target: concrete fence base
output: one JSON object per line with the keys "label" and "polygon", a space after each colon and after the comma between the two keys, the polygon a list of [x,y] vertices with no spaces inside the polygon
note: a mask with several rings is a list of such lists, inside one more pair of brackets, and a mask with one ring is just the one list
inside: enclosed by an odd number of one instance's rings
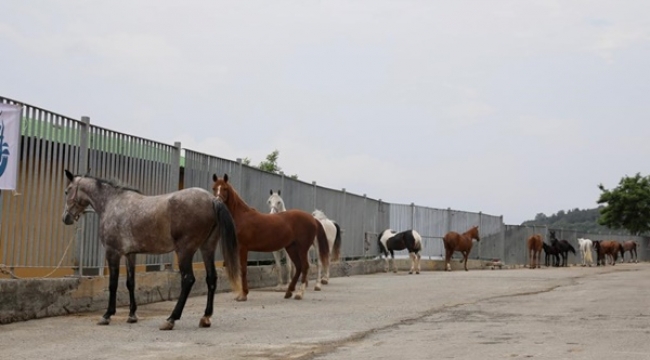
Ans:
{"label": "concrete fence base", "polygon": [[[69,278],[0,280],[0,324],[46,317],[103,310],[107,307],[108,295],[108,277],[67,277]],[[144,304],[172,300],[176,299],[180,291],[180,274],[175,271],[136,273],[136,303]],[[334,263],[329,270],[331,278],[384,272],[384,260],[376,259]],[[277,270],[270,266],[249,266],[247,272],[249,288],[253,289],[273,286],[277,285]],[[204,279],[205,271],[195,270],[196,281],[192,289],[191,296],[204,295],[208,292]],[[128,294],[125,284],[125,277],[121,275],[118,287],[117,298],[117,306],[127,306],[129,301]],[[444,270],[444,262],[437,260],[421,260],[421,271],[437,271]],[[230,286],[222,269],[218,269],[218,292],[230,291]],[[477,260],[469,260],[468,267],[472,269],[482,269],[489,268],[489,263]],[[395,260],[399,271],[408,271],[410,264],[408,259]],[[457,259],[452,262],[452,270],[462,270],[462,266]],[[313,265],[310,271],[310,278],[314,280],[318,270]],[[310,287],[314,285],[310,280]]]}

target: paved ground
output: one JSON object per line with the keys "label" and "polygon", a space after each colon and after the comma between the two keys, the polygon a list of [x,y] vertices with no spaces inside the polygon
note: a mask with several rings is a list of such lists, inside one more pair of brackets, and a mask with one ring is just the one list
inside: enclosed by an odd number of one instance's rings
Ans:
{"label": "paved ground", "polygon": [[168,315],[174,305],[170,302],[141,306],[139,310],[140,322],[132,325],[125,322],[127,309],[120,308],[111,325],[106,328],[94,325],[101,313],[43,319],[0,326],[0,359],[348,359],[618,359],[650,359],[650,264],[620,264],[613,267],[589,268],[495,270],[443,272],[426,272],[418,276],[404,273],[335,278],[322,292],[307,291],[305,301],[284,300],[282,294],[268,290],[253,290],[246,303],[236,303],[230,293],[217,295],[213,328],[201,329],[197,326],[206,299],[202,296],[190,299],[182,319],[171,332],[158,331],[158,326]]}

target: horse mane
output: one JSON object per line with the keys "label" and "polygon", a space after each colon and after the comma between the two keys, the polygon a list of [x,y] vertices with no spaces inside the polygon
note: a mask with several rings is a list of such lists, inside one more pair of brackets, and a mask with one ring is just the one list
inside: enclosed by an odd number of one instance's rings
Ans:
{"label": "horse mane", "polygon": [[104,179],[89,175],[82,176],[78,175],[82,178],[86,178],[90,179],[94,181],[97,187],[104,185],[108,185],[121,192],[124,191],[132,191],[137,193],[142,194],[140,190],[135,188],[130,187],[122,184],[116,180],[112,179],[113,180]]}

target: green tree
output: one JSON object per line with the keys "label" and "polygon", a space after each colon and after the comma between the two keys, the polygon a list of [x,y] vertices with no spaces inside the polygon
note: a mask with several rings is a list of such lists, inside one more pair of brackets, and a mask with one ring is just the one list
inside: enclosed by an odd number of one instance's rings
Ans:
{"label": "green tree", "polygon": [[597,186],[602,192],[598,200],[598,204],[606,204],[600,210],[599,224],[616,229],[625,229],[635,236],[650,230],[650,177],[643,177],[638,173],[633,177],[624,176],[620,181],[618,187],[611,190],[606,189],[601,183]]}
{"label": "green tree", "polygon": [[265,161],[260,162],[258,168],[264,171],[275,173],[279,173],[281,171],[281,167],[278,164],[279,155],[279,151],[277,149],[272,152],[268,154]]}
{"label": "green tree", "polygon": [[[257,168],[264,171],[275,173],[280,173],[282,170],[278,163],[279,157],[279,150],[277,149],[272,152],[266,156],[266,160],[260,162]],[[252,161],[250,158],[247,157],[242,160],[242,164],[250,166]],[[293,179],[298,179],[298,174],[288,176]]]}

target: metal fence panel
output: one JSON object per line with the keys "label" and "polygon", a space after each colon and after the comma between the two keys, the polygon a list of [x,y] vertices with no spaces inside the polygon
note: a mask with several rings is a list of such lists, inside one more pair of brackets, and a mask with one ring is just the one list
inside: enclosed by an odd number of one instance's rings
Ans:
{"label": "metal fence panel", "polygon": [[[20,158],[19,162],[17,188],[15,192],[3,191],[0,204],[2,216],[0,220],[0,263],[11,268],[33,268],[37,267],[62,268],[65,274],[69,274],[76,266],[74,244],[77,226],[65,226],[61,220],[64,204],[63,191],[65,187],[64,168],[76,173],[80,146],[79,138],[81,123],[72,119],[35,107],[24,105],[21,119]],[[14,101],[0,96],[0,102],[10,104],[18,104]]]}

